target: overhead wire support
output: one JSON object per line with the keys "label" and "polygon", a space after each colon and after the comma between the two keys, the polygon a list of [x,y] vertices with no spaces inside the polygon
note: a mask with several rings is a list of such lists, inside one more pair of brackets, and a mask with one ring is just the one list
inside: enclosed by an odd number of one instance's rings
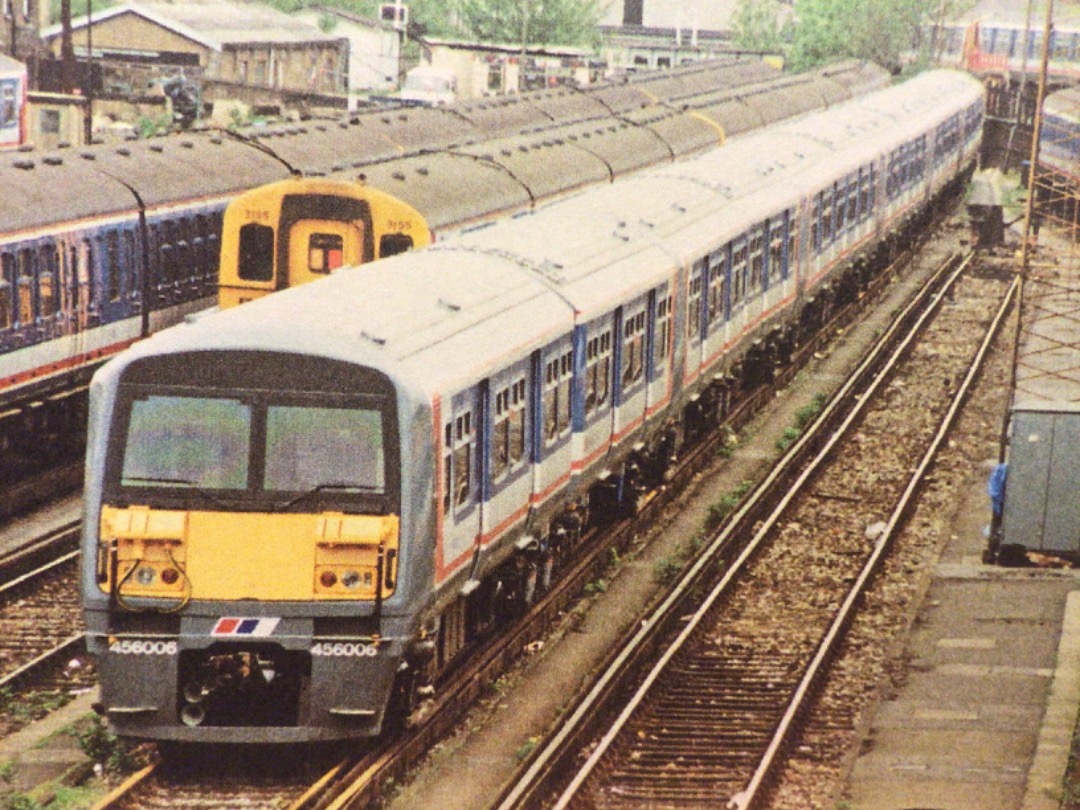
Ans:
{"label": "overhead wire support", "polygon": [[[1037,171],[1049,58],[1050,36],[1053,29],[1053,0],[1047,0],[1043,32],[1041,56],[1036,95],[1027,185],[1027,193],[1019,272],[1020,284],[1017,297],[1019,317],[1014,337],[1010,378],[1011,397],[1015,397],[1018,364],[1021,346],[1024,298],[1029,278],[1033,218],[1040,213],[1036,210]],[[1004,461],[1007,447],[1009,419],[1005,418],[999,442],[999,461]],[[1023,47],[1026,53],[1027,42]]]}

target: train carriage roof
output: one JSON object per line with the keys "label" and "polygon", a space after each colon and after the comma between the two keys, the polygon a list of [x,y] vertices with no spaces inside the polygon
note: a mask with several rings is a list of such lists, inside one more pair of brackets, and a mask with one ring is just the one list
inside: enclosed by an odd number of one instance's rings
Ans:
{"label": "train carriage roof", "polygon": [[482,161],[494,163],[504,167],[507,173],[526,186],[533,197],[546,199],[561,193],[570,193],[583,186],[608,181],[611,173],[605,163],[586,148],[562,134],[542,134],[503,140],[460,149],[458,153],[473,155]]}
{"label": "train carriage roof", "polygon": [[624,122],[607,124],[602,126],[588,125],[570,130],[565,137],[581,148],[591,152],[608,165],[614,177],[618,177],[635,172],[645,167],[671,160],[673,156],[672,151],[656,131]]}
{"label": "train carriage roof", "polygon": [[831,84],[844,88],[848,94],[843,98],[848,98],[874,90],[888,87],[891,83],[891,76],[888,71],[873,63],[867,62],[848,61],[826,67],[820,71],[820,75]]}
{"label": "train carriage roof", "polygon": [[344,119],[338,122],[312,122],[303,127],[275,128],[255,136],[252,141],[276,154],[292,168],[304,174],[326,173],[346,160],[359,159],[364,163],[396,157],[402,152],[395,144],[380,138],[365,137],[355,132],[358,128]]}
{"label": "train carriage roof", "polygon": [[916,114],[945,119],[963,98],[976,98],[982,87],[970,77],[940,72],[913,80],[883,101],[859,102],[737,141],[724,150],[583,193],[525,216],[429,249],[399,256],[366,267],[344,269],[323,280],[293,288],[163,333],[136,347],[136,352],[173,351],[203,347],[301,351],[368,364],[397,374],[421,391],[447,393],[477,380],[572,328],[670,279],[678,263],[701,257],[774,211],[795,204],[796,197],[836,177],[838,168],[862,165],[904,138],[906,122]]}
{"label": "train carriage roof", "polygon": [[1074,86],[1049,94],[1044,101],[1044,116],[1054,116],[1068,121],[1075,124],[1080,122],[1080,87]]}
{"label": "train carriage roof", "polygon": [[461,227],[479,223],[490,216],[520,210],[530,204],[530,196],[526,188],[504,168],[471,155],[438,152],[365,167],[364,172],[371,185],[406,202],[425,214],[428,226],[436,231],[447,226]]}
{"label": "train carriage roof", "polygon": [[526,95],[516,94],[499,96],[454,104],[452,110],[469,121],[484,138],[507,136],[531,129],[548,126],[552,123],[552,117],[535,104],[531,93]]}
{"label": "train carriage roof", "polygon": [[245,131],[246,135],[277,153],[292,166],[305,173],[330,171],[347,158],[354,166],[367,164],[418,152],[422,149],[436,149],[482,137],[482,132],[468,120],[441,107],[389,107],[359,113],[328,126],[322,124],[280,125],[255,134]]}
{"label": "train carriage roof", "polygon": [[282,163],[272,157],[229,138],[215,136],[207,138],[180,136],[125,143],[122,147],[100,147],[94,150],[94,165],[99,171],[122,179],[137,189],[146,206],[162,205],[198,197],[231,196],[258,185],[275,181],[288,176],[288,171]]}
{"label": "train carriage roof", "polygon": [[574,87],[560,87],[529,94],[530,101],[549,118],[555,121],[578,121],[611,116],[611,110],[603,104],[601,99]]}
{"label": "train carriage roof", "polygon": [[720,60],[713,63],[705,62],[679,70],[646,75],[634,83],[639,88],[658,100],[670,104],[676,104],[682,99],[723,86],[732,87],[764,81],[778,77],[779,71],[757,58],[746,59]]}
{"label": "train carriage roof", "polygon": [[77,151],[64,151],[62,158],[59,154],[42,155],[13,152],[0,155],[0,187],[4,190],[0,197],[0,221],[5,223],[4,236],[20,236],[21,231],[52,226],[66,227],[69,222],[92,217],[136,211],[136,201],[131,192],[120,183],[102,175],[92,164],[79,158]]}
{"label": "train carriage roof", "polygon": [[802,83],[773,88],[765,88],[744,100],[749,106],[753,106],[766,124],[821,108],[824,101],[818,90],[816,83],[800,84]]}

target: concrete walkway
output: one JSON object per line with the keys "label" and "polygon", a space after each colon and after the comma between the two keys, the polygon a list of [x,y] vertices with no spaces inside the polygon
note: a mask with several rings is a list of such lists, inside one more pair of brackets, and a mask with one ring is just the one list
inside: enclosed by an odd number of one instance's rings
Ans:
{"label": "concrete walkway", "polygon": [[983,525],[987,516],[985,486],[981,480],[971,485],[957,518],[950,543],[941,558],[908,643],[906,677],[895,695],[880,707],[848,780],[849,810],[1058,810],[1080,701],[1080,571],[1006,569],[982,565]]}

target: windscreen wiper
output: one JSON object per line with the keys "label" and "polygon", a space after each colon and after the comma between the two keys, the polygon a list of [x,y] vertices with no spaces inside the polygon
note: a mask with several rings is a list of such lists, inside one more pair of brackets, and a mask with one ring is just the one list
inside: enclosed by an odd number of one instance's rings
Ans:
{"label": "windscreen wiper", "polygon": [[383,488],[376,486],[363,484],[340,482],[323,482],[293,498],[280,507],[280,511],[287,510],[311,496],[329,490],[345,492],[381,493]]}
{"label": "windscreen wiper", "polygon": [[172,484],[181,485],[194,492],[213,503],[224,508],[231,508],[231,504],[207,490],[196,485],[196,481],[188,479],[175,478],[134,476],[134,477],[121,477],[121,484],[124,485],[128,482],[156,484]]}

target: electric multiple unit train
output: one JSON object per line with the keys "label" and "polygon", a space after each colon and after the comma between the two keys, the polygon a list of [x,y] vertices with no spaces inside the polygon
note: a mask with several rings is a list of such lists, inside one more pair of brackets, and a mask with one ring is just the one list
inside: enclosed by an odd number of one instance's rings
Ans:
{"label": "electric multiple unit train", "polygon": [[223,213],[228,202],[244,191],[300,174],[350,180],[365,172],[370,183],[420,210],[434,231],[473,226],[600,178],[584,160],[551,159],[568,144],[604,168],[605,181],[647,164],[714,147],[724,136],[847,98],[887,81],[883,70],[854,63],[803,77],[780,77],[760,63],[726,61],[582,90],[558,89],[437,109],[372,110],[343,120],[274,127],[243,140],[213,132],[38,153],[32,149],[0,155],[0,339],[0,406],[67,388],[69,380],[143,336],[214,302]]}
{"label": "electric multiple unit train", "polygon": [[944,189],[960,186],[976,159],[983,114],[983,87],[967,74],[939,70],[825,111],[765,129],[713,152],[596,188],[453,240],[198,317],[141,342],[99,371],[91,384],[82,574],[88,645],[100,675],[102,709],[119,735],[179,742],[305,742],[376,735],[485,631],[499,627],[506,593],[526,603],[534,593],[520,579],[542,583],[580,505],[630,498],[629,478],[645,468],[659,473],[687,436],[694,411],[734,375],[753,373],[754,347],[799,333],[809,313],[851,270],[925,210]]}

